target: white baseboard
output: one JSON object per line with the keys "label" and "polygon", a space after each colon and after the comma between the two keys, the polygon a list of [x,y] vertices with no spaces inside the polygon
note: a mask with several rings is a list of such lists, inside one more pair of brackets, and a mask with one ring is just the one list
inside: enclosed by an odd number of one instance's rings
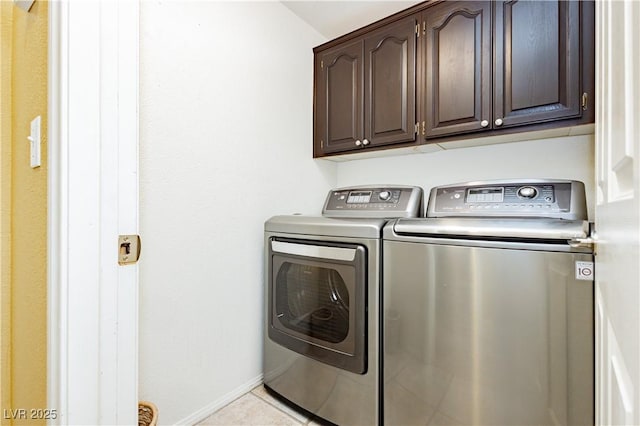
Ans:
{"label": "white baseboard", "polygon": [[248,392],[263,382],[263,374],[260,374],[225,395],[202,408],[190,415],[175,423],[175,425],[194,425],[208,417],[220,409],[244,394]]}

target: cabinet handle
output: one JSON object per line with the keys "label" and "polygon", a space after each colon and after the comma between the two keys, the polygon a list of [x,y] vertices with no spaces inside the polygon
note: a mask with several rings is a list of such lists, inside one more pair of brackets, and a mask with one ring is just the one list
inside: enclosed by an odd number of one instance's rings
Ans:
{"label": "cabinet handle", "polygon": [[482,126],[480,127],[486,128],[489,124],[488,120],[482,120],[480,124]]}
{"label": "cabinet handle", "polygon": [[363,145],[366,146],[370,144],[370,142],[366,139],[365,138],[362,142]]}
{"label": "cabinet handle", "polygon": [[500,118],[499,118],[495,120],[495,125],[499,127],[500,126],[502,126],[503,122],[504,121]]}
{"label": "cabinet handle", "polygon": [[363,143],[359,140],[356,140],[355,143],[356,146],[361,146],[362,144]]}

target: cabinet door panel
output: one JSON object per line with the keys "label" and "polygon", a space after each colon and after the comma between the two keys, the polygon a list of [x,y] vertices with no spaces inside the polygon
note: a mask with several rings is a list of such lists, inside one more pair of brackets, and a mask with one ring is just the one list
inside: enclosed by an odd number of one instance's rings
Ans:
{"label": "cabinet door panel", "polygon": [[343,151],[357,148],[355,142],[363,138],[363,93],[362,40],[354,43],[323,53],[320,59],[320,71],[315,75],[321,75],[320,82],[317,81],[316,137],[323,153]]}
{"label": "cabinet door panel", "polygon": [[494,113],[495,117],[503,119],[503,126],[519,125],[565,118],[577,117],[581,116],[580,99],[581,76],[580,71],[580,6],[578,1],[540,1],[516,0],[496,2],[496,36],[495,53],[496,57]]}
{"label": "cabinet door panel", "polygon": [[415,128],[416,116],[415,99],[416,87],[415,83],[416,69],[416,19],[411,17],[377,32],[365,40],[365,74],[366,78],[365,103],[365,137],[372,146],[415,141]]}
{"label": "cabinet door panel", "polygon": [[470,2],[443,3],[433,7],[425,14],[426,30],[426,53],[425,58],[426,80],[426,137],[482,130],[481,120],[491,121],[491,11],[490,2]]}

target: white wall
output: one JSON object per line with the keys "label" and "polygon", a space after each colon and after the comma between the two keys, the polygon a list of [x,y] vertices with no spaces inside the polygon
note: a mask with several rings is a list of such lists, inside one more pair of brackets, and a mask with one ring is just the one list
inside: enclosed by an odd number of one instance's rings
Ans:
{"label": "white wall", "polygon": [[143,243],[140,270],[140,397],[158,404],[160,423],[193,422],[236,394],[238,390],[258,381],[262,372],[263,258],[263,221],[272,215],[297,212],[318,214],[327,190],[336,185],[336,164],[312,160],[312,47],[326,40],[281,4],[274,2],[162,2],[141,2],[140,189],[140,227]]}
{"label": "white wall", "polygon": [[346,186],[362,184],[391,183],[416,185],[424,188],[426,195],[433,186],[476,180],[514,178],[555,178],[580,180],[585,183],[590,218],[592,218],[595,186],[594,167],[594,148],[593,135],[556,138],[455,149],[423,154],[418,154],[351,161],[338,164],[337,175],[338,186]]}

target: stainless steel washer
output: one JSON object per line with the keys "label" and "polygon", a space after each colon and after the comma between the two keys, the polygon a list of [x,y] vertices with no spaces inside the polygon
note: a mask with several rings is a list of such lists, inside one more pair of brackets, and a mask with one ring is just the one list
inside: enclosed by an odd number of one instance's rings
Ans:
{"label": "stainless steel washer", "polygon": [[380,323],[379,307],[381,267],[381,232],[389,217],[417,217],[422,211],[422,189],[415,187],[382,187],[342,188],[329,192],[321,217],[299,216],[276,216],[265,222],[265,286],[264,383],[266,387],[315,415],[340,425],[374,425],[379,423],[380,375],[379,343]]}
{"label": "stainless steel washer", "polygon": [[594,423],[593,255],[588,240],[589,233],[583,184],[575,181],[544,180],[474,182],[436,188],[431,190],[426,219],[400,219],[386,225],[383,238],[384,398],[384,424],[389,425],[461,424],[476,425],[582,425]]}

